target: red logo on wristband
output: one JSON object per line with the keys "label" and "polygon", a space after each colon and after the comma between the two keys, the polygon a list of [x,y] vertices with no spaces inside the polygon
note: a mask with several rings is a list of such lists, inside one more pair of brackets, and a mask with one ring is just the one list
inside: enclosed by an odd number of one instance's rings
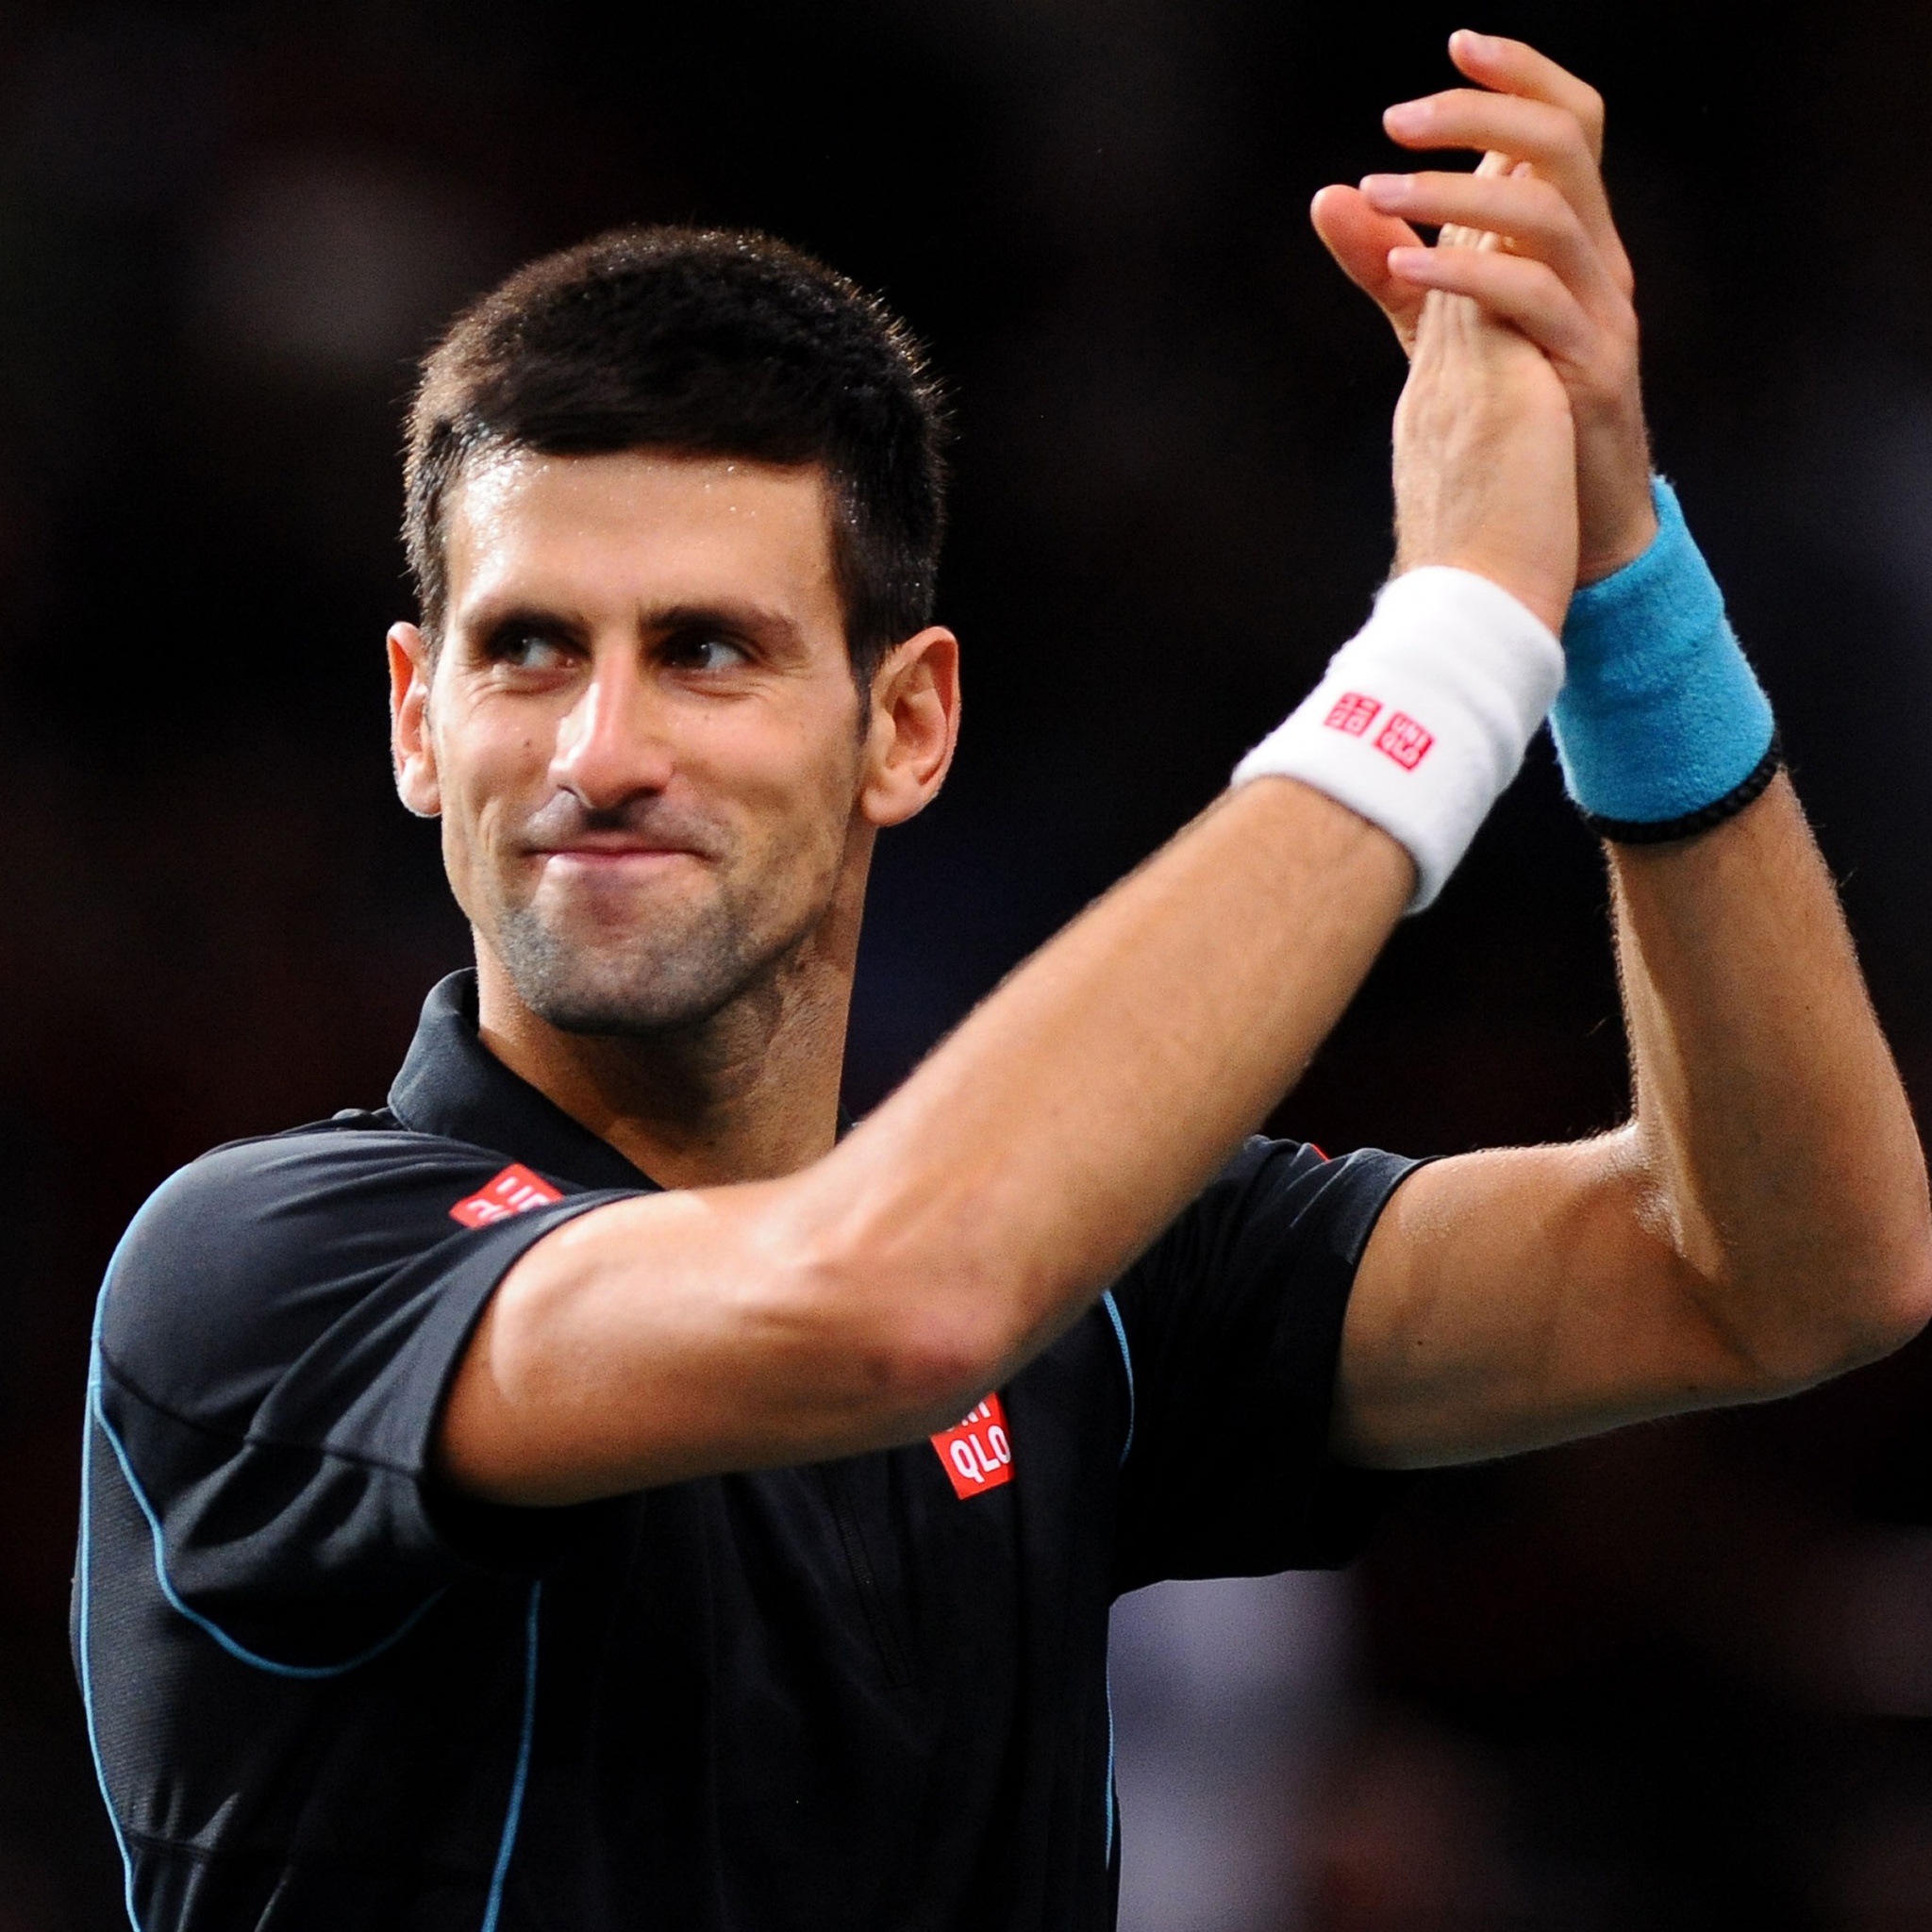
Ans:
{"label": "red logo on wristband", "polygon": [[1011,1481],[1013,1452],[999,1394],[991,1393],[960,1423],[930,1439],[958,1498],[970,1498]]}
{"label": "red logo on wristband", "polygon": [[1424,726],[1405,714],[1394,713],[1375,741],[1375,747],[1406,770],[1416,769],[1435,741],[1432,734]]}
{"label": "red logo on wristband", "polygon": [[1345,692],[1336,702],[1324,721],[1325,727],[1357,737],[1363,736],[1382,708],[1381,702],[1370,696],[1355,692]]}

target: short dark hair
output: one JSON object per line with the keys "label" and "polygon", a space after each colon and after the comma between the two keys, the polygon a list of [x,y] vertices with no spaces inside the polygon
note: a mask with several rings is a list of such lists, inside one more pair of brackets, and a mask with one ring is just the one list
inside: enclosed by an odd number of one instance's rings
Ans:
{"label": "short dark hair", "polygon": [[424,627],[434,643],[446,615],[445,517],[450,491],[472,461],[504,450],[571,456],[652,448],[789,465],[823,464],[833,487],[833,555],[855,676],[864,685],[887,649],[930,623],[944,516],[944,400],[919,344],[881,302],[803,252],[762,234],[656,226],[615,231],[530,263],[461,313],[425,360],[407,427],[405,542]]}

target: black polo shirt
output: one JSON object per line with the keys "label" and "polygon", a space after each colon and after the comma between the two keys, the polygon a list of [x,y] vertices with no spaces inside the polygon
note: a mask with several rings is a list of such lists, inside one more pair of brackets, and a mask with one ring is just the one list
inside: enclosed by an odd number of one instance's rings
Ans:
{"label": "black polo shirt", "polygon": [[1359,1498],[1324,1457],[1341,1324],[1357,1257],[1407,1163],[1375,1152],[1333,1161],[1295,1144],[1253,1141],[1084,1321],[957,1428],[927,1443],[822,1465],[705,1478],[566,1510],[499,1509],[440,1492],[427,1472],[438,1407],[479,1311],[513,1260],[564,1220],[653,1184],[494,1059],[477,1041],[470,974],[438,987],[387,1108],[215,1150],[167,1181],[129,1227],[103,1287],[92,1367],[74,1640],[98,1769],[126,1863],[129,1911],[140,1932],[806,1932],[806,1928],[1103,1928],[1112,1924],[1119,1867],[1106,1676],[1108,1610],[1116,1594],[1163,1577],[1259,1573],[1343,1557]]}

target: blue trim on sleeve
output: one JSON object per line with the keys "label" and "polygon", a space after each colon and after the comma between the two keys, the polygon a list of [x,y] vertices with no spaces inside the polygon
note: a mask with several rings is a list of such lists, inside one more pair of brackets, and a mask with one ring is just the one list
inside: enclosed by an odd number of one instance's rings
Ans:
{"label": "blue trim on sleeve", "polygon": [[1109,1663],[1105,1675],[1105,1688],[1108,1720],[1108,1754],[1106,1782],[1106,1830],[1104,1866],[1112,1867],[1117,1826],[1116,1763],[1116,1746],[1115,1723],[1111,1693]]}
{"label": "blue trim on sleeve", "polygon": [[1101,1298],[1102,1304],[1111,1323],[1121,1356],[1125,1377],[1128,1407],[1127,1427],[1120,1455],[1120,1464],[1124,1466],[1133,1442],[1136,1419],[1136,1389],[1131,1351],[1124,1321],[1121,1315],[1112,1290],[1108,1290]]}
{"label": "blue trim on sleeve", "polygon": [[532,1751],[536,1706],[541,1580],[531,1586],[526,1621],[525,1692],[520,1742],[509,1799],[480,1932],[496,1932],[507,1877],[518,1835]]}
{"label": "blue trim on sleeve", "polygon": [[[341,1664],[309,1667],[288,1665],[256,1656],[184,1603],[166,1573],[163,1530],[118,1435],[107,1419],[101,1403],[102,1339],[108,1296],[120,1258],[142,1216],[137,1215],[111,1256],[96,1303],[92,1334],[81,1460],[82,1482],[77,1562],[77,1657],[87,1735],[95,1775],[122,1863],[124,1905],[132,1932],[142,1932],[135,1903],[135,1869],[124,1827],[110,1791],[101,1746],[93,1689],[92,1648],[92,1485],[95,1426],[106,1436],[153,1537],[156,1579],[170,1607],[214,1640],[223,1650],[249,1666],[286,1678],[315,1679],[342,1675],[377,1657],[402,1640],[445,1592],[438,1590],[386,1639]],[[531,1585],[525,1623],[525,1674],[518,1752],[497,1854],[479,1932],[497,1932],[506,1883],[520,1827],[534,1740],[541,1580]]]}
{"label": "blue trim on sleeve", "polygon": [[[105,1286],[97,1301],[91,1348],[87,1410],[83,1425],[82,1484],[77,1567],[77,1657],[86,1726],[94,1771],[123,1867],[125,1906],[132,1932],[142,1932],[134,1899],[134,1870],[131,1856],[109,1789],[100,1744],[92,1682],[91,1630],[92,1607],[92,1489],[93,1456],[93,1423],[99,1368],[99,1344],[106,1300]],[[125,1233],[108,1266],[109,1278],[127,1237]]]}
{"label": "blue trim on sleeve", "polygon": [[[91,1342],[83,1475],[92,1474],[92,1428],[97,1424],[114,1451],[120,1468],[151,1531],[157,1581],[168,1605],[242,1663],[272,1674],[300,1680],[326,1679],[352,1672],[399,1642],[445,1592],[440,1589],[419,1606],[393,1632],[357,1656],[340,1663],[321,1666],[288,1665],[258,1656],[232,1639],[214,1623],[187,1606],[167,1574],[164,1537],[160,1521],[135,1472],[123,1441],[107,1419],[102,1400],[103,1338],[108,1300],[124,1253],[137,1230],[178,1174],[163,1184],[134,1217],[109,1259],[97,1300]],[[91,1554],[90,1499],[84,1492],[82,1517],[83,1554]],[[90,1594],[83,1584],[83,1600]]]}
{"label": "blue trim on sleeve", "polygon": [[209,1637],[227,1654],[254,1669],[289,1679],[320,1680],[346,1674],[381,1656],[406,1637],[445,1592],[440,1588],[414,1609],[396,1629],[351,1658],[332,1664],[307,1666],[283,1663],[249,1650],[184,1601],[167,1573],[163,1526],[134,1471],[124,1442],[107,1419],[100,1399],[100,1357],[96,1348],[90,1378],[90,1407],[92,1418],[106,1437],[151,1532],[157,1582],[169,1607]]}

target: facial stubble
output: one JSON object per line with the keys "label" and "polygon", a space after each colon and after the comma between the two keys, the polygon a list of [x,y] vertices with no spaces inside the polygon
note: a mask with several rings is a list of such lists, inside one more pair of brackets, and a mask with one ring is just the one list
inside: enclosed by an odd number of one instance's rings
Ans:
{"label": "facial stubble", "polygon": [[546,1024],[565,1033],[617,1038],[647,1038],[697,1029],[771,977],[817,921],[808,917],[798,929],[772,925],[770,903],[735,890],[729,878],[720,878],[710,892],[640,919],[601,919],[593,904],[545,905],[541,892],[521,904],[498,903],[491,940],[522,1004]]}

